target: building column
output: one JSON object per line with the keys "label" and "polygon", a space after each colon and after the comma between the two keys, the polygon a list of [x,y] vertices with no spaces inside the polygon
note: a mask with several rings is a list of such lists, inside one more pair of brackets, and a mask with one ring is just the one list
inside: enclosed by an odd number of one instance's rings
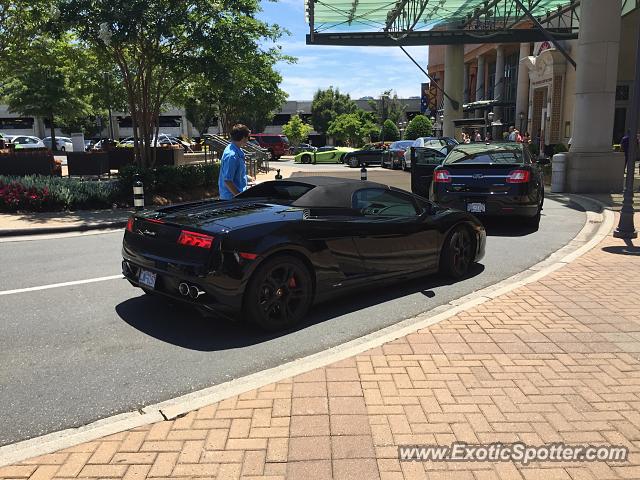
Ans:
{"label": "building column", "polygon": [[[485,60],[484,56],[480,55],[477,58],[477,77],[476,84],[475,101],[485,100]],[[484,109],[476,109],[476,117],[484,117],[485,111]]]}
{"label": "building column", "polygon": [[468,63],[464,63],[464,69],[463,80],[464,84],[463,99],[464,103],[468,103],[470,99],[469,82],[469,65]]}
{"label": "building column", "polygon": [[[494,85],[494,100],[503,101],[504,81],[504,72],[505,66],[504,49],[502,45],[496,47],[496,63]],[[494,121],[502,120],[502,107],[493,107]],[[502,140],[501,135],[498,139],[501,130],[499,127],[495,127],[492,132],[494,140]]]}
{"label": "building column", "polygon": [[577,63],[574,112],[571,144],[567,174],[567,187],[570,192],[583,192],[588,193],[620,191],[622,189],[624,162],[622,154],[615,154],[612,150],[612,137],[615,108],[615,95],[619,56],[619,47],[621,28],[621,5],[619,0],[582,0],[581,7],[580,25],[576,59]]}
{"label": "building column", "polygon": [[[524,132],[528,128],[527,121],[528,116],[529,82],[529,70],[526,64],[526,58],[530,56],[531,48],[531,43],[522,43],[520,46],[520,50],[518,72],[518,77],[516,97],[516,104],[515,115],[517,128]],[[521,112],[524,120],[520,121]]]}
{"label": "building column", "polygon": [[453,120],[463,118],[464,76],[464,45],[447,45],[445,52],[445,62],[444,89],[448,95],[459,103],[458,108],[454,110],[454,107],[449,99],[444,98],[444,113],[443,136],[455,137],[455,128]]}

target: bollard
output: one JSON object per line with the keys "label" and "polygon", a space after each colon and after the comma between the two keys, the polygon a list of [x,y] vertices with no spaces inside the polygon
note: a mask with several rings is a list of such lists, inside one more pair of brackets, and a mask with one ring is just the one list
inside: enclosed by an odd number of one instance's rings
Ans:
{"label": "bollard", "polygon": [[275,178],[277,180],[281,180],[283,178],[281,174],[280,173],[280,169],[277,169],[277,172]]}
{"label": "bollard", "polygon": [[134,177],[133,189],[134,199],[134,206],[137,211],[144,209],[144,188],[139,174],[135,174]]}
{"label": "bollard", "polygon": [[361,179],[362,181],[366,181],[367,179],[367,170],[364,165],[363,165],[360,171],[361,175]]}

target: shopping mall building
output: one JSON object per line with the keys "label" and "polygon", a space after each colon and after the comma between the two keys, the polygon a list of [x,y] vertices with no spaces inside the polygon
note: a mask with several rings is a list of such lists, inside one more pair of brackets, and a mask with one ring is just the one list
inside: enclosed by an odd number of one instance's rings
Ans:
{"label": "shopping mall building", "polygon": [[[464,88],[463,115],[466,120],[455,123],[459,127],[472,129],[487,123],[487,114],[493,111],[493,135],[499,135],[511,126],[530,133],[532,139],[542,138],[548,151],[556,144],[569,145],[573,135],[573,121],[576,92],[576,70],[563,53],[548,41],[532,43],[465,45],[463,76]],[[615,97],[615,107],[611,137],[612,144],[618,144],[629,126],[631,92],[633,83],[637,41],[637,29],[640,24],[640,9],[635,1],[623,2]],[[446,46],[431,46],[429,52],[428,73],[441,86],[445,85],[445,56]],[[578,39],[559,42],[561,47],[577,62],[590,62],[590,58],[578,58]],[[438,113],[432,112],[435,118],[440,118],[443,101],[443,92],[431,86],[430,93],[435,96],[430,105],[436,105]],[[559,15],[545,24],[561,26],[569,20]],[[595,117],[589,120],[596,126],[600,123],[611,124],[603,118]],[[531,23],[522,23],[515,28],[532,28]],[[573,22],[579,24],[579,16],[575,15]]]}

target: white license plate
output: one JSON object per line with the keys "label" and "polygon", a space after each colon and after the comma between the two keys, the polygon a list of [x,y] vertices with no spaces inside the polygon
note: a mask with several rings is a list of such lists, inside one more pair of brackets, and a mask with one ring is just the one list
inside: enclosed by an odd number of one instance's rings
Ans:
{"label": "white license plate", "polygon": [[467,206],[467,211],[471,213],[483,213],[487,210],[486,209],[485,203],[482,203],[479,202],[475,203],[468,203]]}
{"label": "white license plate", "polygon": [[148,287],[153,288],[154,288],[156,280],[157,274],[146,270],[141,269],[139,275],[138,279],[139,283]]}

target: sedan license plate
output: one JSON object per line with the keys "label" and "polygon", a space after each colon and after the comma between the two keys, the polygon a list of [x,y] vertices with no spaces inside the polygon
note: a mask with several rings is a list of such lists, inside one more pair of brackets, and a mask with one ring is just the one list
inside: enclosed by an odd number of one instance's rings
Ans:
{"label": "sedan license plate", "polygon": [[467,211],[471,213],[485,213],[486,209],[485,203],[475,202],[477,203],[468,203],[467,206]]}
{"label": "sedan license plate", "polygon": [[156,280],[157,274],[146,270],[141,269],[139,274],[139,278],[138,279],[140,284],[144,285],[151,288],[154,288]]}

